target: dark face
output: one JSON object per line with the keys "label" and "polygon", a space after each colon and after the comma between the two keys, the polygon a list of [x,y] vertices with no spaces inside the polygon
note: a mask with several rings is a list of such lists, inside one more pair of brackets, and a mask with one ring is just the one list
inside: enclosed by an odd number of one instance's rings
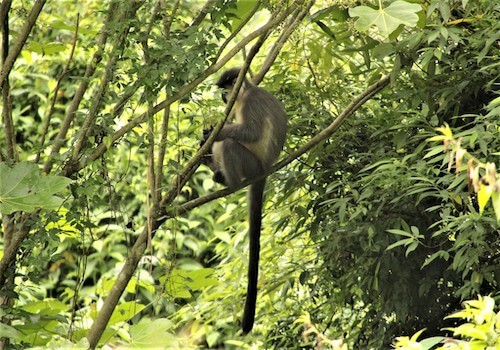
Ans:
{"label": "dark face", "polygon": [[231,90],[232,86],[227,85],[222,88],[221,96],[224,103],[227,103],[228,98],[231,92]]}
{"label": "dark face", "polygon": [[238,76],[240,69],[238,68],[234,68],[229,70],[228,70],[223,73],[216,84],[218,87],[223,89],[222,92],[222,98],[225,103],[227,103],[227,99],[236,80]]}

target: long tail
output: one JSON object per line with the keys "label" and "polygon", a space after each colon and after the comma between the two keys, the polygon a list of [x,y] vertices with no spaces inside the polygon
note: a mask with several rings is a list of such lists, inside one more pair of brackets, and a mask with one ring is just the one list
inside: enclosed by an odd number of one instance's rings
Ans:
{"label": "long tail", "polygon": [[248,203],[249,217],[249,254],[248,277],[247,293],[242,324],[242,329],[245,334],[251,331],[254,323],[257,294],[258,270],[260,247],[260,238],[262,218],[263,197],[266,179],[263,179],[251,185],[249,191]]}

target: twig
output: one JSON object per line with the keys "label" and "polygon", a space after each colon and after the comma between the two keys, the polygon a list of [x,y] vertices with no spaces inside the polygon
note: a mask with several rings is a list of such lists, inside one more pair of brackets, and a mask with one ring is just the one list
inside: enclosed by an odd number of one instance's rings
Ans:
{"label": "twig", "polygon": [[51,169],[53,155],[58,154],[60,149],[64,143],[66,136],[73,121],[75,113],[78,108],[89,85],[90,79],[93,75],[96,69],[98,64],[101,60],[110,30],[110,26],[118,4],[118,0],[113,0],[109,5],[106,17],[97,44],[97,49],[86,68],[82,81],[79,86],[67,111],[64,119],[60,127],[58,134],[52,147],[49,159],[46,162],[44,166],[44,172],[49,173]]}
{"label": "twig", "polygon": [[171,218],[189,211],[204,204],[221,197],[226,196],[237,191],[242,188],[271,174],[284,167],[328,138],[340,127],[347,117],[351,116],[355,112],[368,100],[390,83],[390,75],[387,75],[375,83],[370,86],[353,100],[336,118],[327,128],[321,131],[298,149],[291,153],[285,158],[273,166],[268,173],[256,179],[244,181],[238,188],[231,190],[228,188],[214,192],[202,197],[194,199],[172,209],[165,210],[161,214],[167,218]]}
{"label": "twig", "polygon": [[302,21],[304,17],[308,14],[310,9],[313,5],[315,1],[311,0],[301,11],[299,7],[297,10],[298,14],[290,18],[289,22],[281,33],[279,37],[276,41],[273,46],[269,51],[268,55],[261,66],[261,68],[257,74],[253,78],[253,83],[257,85],[262,81],[265,75],[268,71],[276,59],[282,48],[291,35]]}
{"label": "twig", "polygon": [[[188,94],[209,76],[219,70],[247,44],[267,31],[272,27],[282,22],[290,12],[290,9],[286,9],[281,15],[274,18],[264,25],[247,36],[231,50],[218,62],[210,66],[194,80],[180,88],[176,94],[166,99],[153,107],[152,113],[157,113]],[[95,148],[93,152],[84,159],[69,166],[69,163],[63,170],[64,176],[69,176],[85,167],[90,163],[102,156],[107,150],[107,144],[102,143]],[[143,113],[129,122],[110,136],[110,144],[114,143],[137,126],[144,122],[147,118],[147,113]]]}
{"label": "twig", "polygon": [[200,11],[196,18],[194,19],[190,25],[192,27],[198,26],[203,20],[206,16],[209,10],[213,3],[215,3],[215,0],[208,0]]}
{"label": "twig", "polygon": [[[7,146],[5,156],[2,151],[2,159],[6,159],[13,160],[17,158],[16,145],[15,130],[12,115],[12,104],[9,80],[9,74],[7,73],[5,80],[4,87],[2,90],[2,117],[5,128],[5,135]],[[11,0],[7,0],[2,3],[1,26],[2,24],[2,59],[1,57],[2,67],[4,67],[8,58],[9,50],[9,13],[11,6]]]}
{"label": "twig", "polygon": [[[166,151],[168,136],[168,130],[170,118],[171,107],[168,104],[163,110],[163,115],[161,129],[161,138],[158,147],[157,161],[155,174],[156,176],[155,183],[159,184],[163,183],[164,175],[164,162]],[[176,14],[179,7],[180,0],[176,0],[175,4],[174,4],[169,18],[165,17],[163,19],[163,26],[165,39],[168,40],[170,39],[171,31],[171,27]],[[161,191],[158,190],[157,197],[160,202],[162,199],[162,195]],[[167,79],[167,81],[165,89],[168,90],[168,82],[171,77],[171,72]],[[162,1],[162,5],[164,5],[163,0]]]}
{"label": "twig", "polygon": [[[126,39],[133,24],[129,23],[122,30],[119,36],[108,61],[105,68],[104,73],[99,86],[92,97],[92,103],[88,113],[81,127],[80,134],[76,141],[72,151],[72,156],[68,163],[70,166],[75,163],[81,157],[83,148],[86,144],[88,135],[100,109],[102,100],[107,90],[108,85],[112,81],[118,60],[120,56],[119,53],[123,51],[126,43]],[[123,6],[120,16],[117,20],[133,18],[136,12],[143,3],[139,2],[131,2],[133,6],[127,5]]]}
{"label": "twig", "polygon": [[11,71],[15,61],[20,53],[33,27],[42,9],[46,2],[46,0],[36,0],[31,9],[24,24],[17,37],[17,39],[9,53],[4,63],[0,72],[0,89],[2,89],[10,72]]}
{"label": "twig", "polygon": [[215,56],[214,58],[214,62],[218,60],[219,56],[220,57],[227,46],[234,38],[239,33],[255,14],[261,5],[262,4],[258,1],[254,7],[250,12],[249,14],[238,26],[226,39],[219,48],[218,52]]}
{"label": "twig", "polygon": [[78,12],[77,15],[75,27],[75,31],[74,35],[71,49],[70,54],[61,74],[59,76],[56,83],[56,87],[54,88],[53,95],[50,107],[45,119],[42,131],[40,145],[40,149],[37,153],[35,159],[35,163],[39,163],[40,156],[45,143],[46,136],[50,125],[51,118],[55,109],[55,105],[60,87],[61,82],[67,73],[74,54],[75,49],[78,36],[80,16]]}
{"label": "twig", "polygon": [[[197,153],[192,161],[188,162],[181,174],[174,180],[174,184],[164,197],[159,206],[154,202],[149,213],[150,220],[137,239],[125,262],[125,263],[108,295],[87,336],[91,349],[95,348],[122,294],[136,269],[141,258],[147,247],[148,239],[151,239],[150,233],[154,234],[161,224],[166,220],[165,211],[165,206],[173,200],[178,192],[197,167],[201,156],[208,150],[209,142],[213,142],[215,135],[218,131],[215,129],[207,142]],[[241,86],[247,69],[263,43],[268,32],[273,27],[269,26],[266,31],[262,32],[258,41],[252,48],[251,53],[247,59],[239,75],[226,107],[226,119],[229,114],[236,99],[239,86]],[[223,123],[219,123],[218,127],[222,128]]]}

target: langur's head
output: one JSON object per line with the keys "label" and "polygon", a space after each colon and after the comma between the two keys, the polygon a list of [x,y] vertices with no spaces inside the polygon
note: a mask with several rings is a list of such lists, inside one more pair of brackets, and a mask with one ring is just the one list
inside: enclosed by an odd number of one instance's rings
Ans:
{"label": "langur's head", "polygon": [[[233,68],[224,72],[220,77],[216,84],[218,87],[223,89],[222,94],[222,99],[226,104],[229,94],[231,93],[232,89],[235,84],[241,68]],[[244,78],[242,89],[244,89],[246,84],[248,83],[248,79]]]}

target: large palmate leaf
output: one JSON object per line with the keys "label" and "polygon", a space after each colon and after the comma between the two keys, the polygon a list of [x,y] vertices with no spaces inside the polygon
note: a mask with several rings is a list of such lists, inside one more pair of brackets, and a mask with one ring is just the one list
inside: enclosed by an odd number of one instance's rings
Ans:
{"label": "large palmate leaf", "polygon": [[59,176],[41,176],[38,168],[35,164],[27,162],[22,162],[10,167],[4,163],[0,163],[0,212],[4,214],[9,214],[16,211],[32,212],[36,209],[55,209],[61,205],[63,199],[53,195],[61,191],[68,186],[71,180],[65,177]]}
{"label": "large palmate leaf", "polygon": [[367,6],[360,6],[350,9],[349,13],[351,17],[359,17],[355,23],[356,30],[365,31],[374,25],[377,27],[380,34],[386,37],[396,30],[400,25],[415,26],[419,19],[417,13],[421,10],[421,6],[417,4],[413,4],[403,1],[396,1],[385,8],[374,9]]}

